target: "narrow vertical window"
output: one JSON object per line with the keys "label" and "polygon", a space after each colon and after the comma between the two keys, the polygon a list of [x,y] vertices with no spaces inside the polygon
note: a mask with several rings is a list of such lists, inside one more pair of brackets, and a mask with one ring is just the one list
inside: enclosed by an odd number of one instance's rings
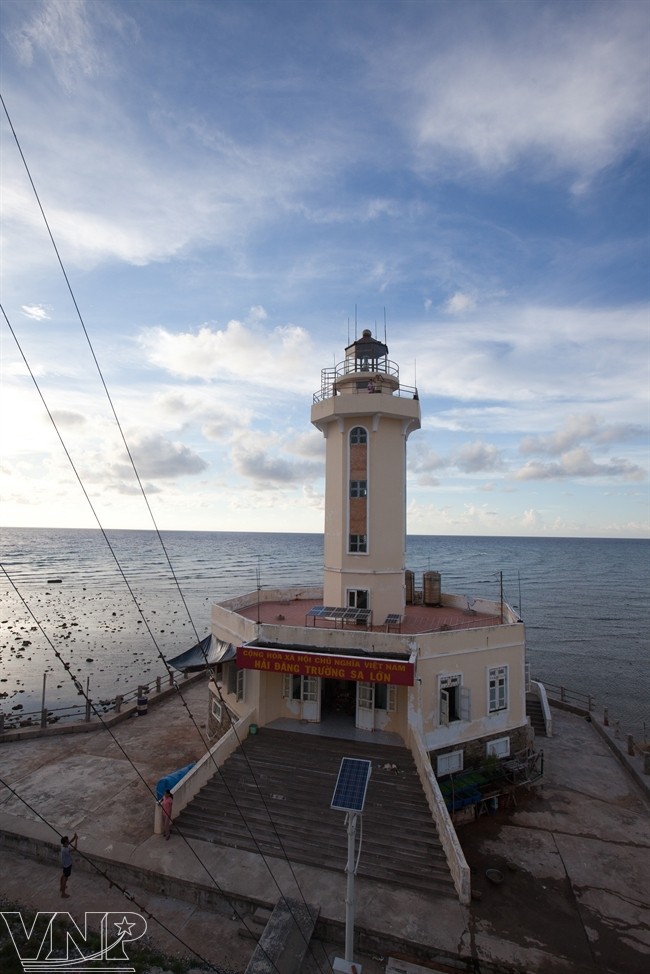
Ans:
{"label": "narrow vertical window", "polygon": [[508,666],[502,666],[488,669],[488,713],[494,713],[508,708]]}

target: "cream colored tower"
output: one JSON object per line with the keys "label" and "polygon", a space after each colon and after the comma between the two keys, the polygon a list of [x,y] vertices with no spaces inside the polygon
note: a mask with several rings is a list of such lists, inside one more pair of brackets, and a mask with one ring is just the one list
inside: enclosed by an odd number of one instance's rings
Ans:
{"label": "cream colored tower", "polygon": [[324,604],[337,607],[370,608],[374,625],[381,625],[388,614],[403,614],[405,609],[406,477],[406,442],[409,434],[420,427],[420,410],[417,391],[400,385],[398,366],[388,360],[388,346],[372,337],[370,330],[364,330],[362,337],[346,348],[344,361],[333,368],[321,370],[321,391],[314,398],[310,420],[326,437],[326,474],[324,544]]}

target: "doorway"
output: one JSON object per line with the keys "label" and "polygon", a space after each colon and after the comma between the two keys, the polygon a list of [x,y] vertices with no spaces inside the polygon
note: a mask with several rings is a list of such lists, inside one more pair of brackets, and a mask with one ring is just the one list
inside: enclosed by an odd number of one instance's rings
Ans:
{"label": "doorway", "polygon": [[324,717],[331,716],[354,718],[356,706],[356,681],[325,679],[323,683],[322,702],[322,713]]}

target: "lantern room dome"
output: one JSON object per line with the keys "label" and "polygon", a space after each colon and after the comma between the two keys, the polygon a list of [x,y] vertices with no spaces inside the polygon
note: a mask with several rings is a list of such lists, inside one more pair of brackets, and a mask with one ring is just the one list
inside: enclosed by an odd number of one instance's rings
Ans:
{"label": "lantern room dome", "polygon": [[355,364],[350,371],[359,371],[382,372],[386,371],[386,362],[388,354],[388,349],[387,345],[372,337],[371,329],[363,329],[362,336],[345,349],[346,362],[354,361]]}

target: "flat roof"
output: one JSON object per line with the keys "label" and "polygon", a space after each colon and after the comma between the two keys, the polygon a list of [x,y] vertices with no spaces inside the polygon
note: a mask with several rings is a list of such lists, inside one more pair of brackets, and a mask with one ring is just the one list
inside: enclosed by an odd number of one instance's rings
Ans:
{"label": "flat roof", "polygon": [[[284,626],[309,627],[338,629],[345,628],[360,631],[386,632],[386,614],[374,611],[372,615],[372,627],[321,616],[317,618],[308,614],[315,608],[323,604],[322,600],[312,598],[253,602],[236,610],[238,614],[253,621],[269,625],[280,623]],[[411,634],[440,631],[478,628],[502,625],[500,615],[452,606],[431,606],[419,605],[407,605],[399,623],[400,634]],[[396,631],[395,622],[390,622],[391,631]]]}

